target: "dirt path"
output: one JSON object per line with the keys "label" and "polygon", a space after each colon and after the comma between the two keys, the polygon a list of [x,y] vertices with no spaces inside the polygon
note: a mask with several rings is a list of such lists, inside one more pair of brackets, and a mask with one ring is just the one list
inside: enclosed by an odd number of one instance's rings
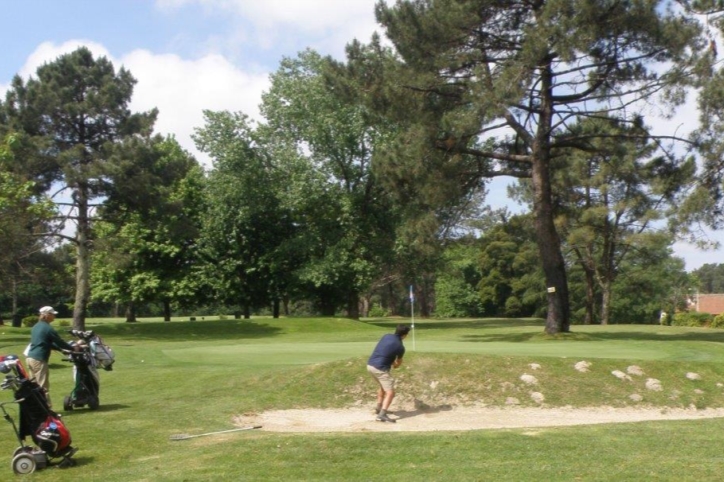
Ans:
{"label": "dirt path", "polygon": [[238,426],[261,425],[261,430],[276,432],[344,432],[397,431],[404,432],[427,431],[454,431],[517,428],[537,428],[541,427],[634,422],[657,420],[674,420],[724,417],[724,409],[670,409],[630,408],[620,409],[597,407],[580,409],[568,408],[520,408],[456,407],[446,406],[437,409],[419,410],[399,410],[389,416],[398,420],[394,423],[376,422],[372,410],[359,408],[327,410],[307,409],[282,410],[236,416],[235,422]]}

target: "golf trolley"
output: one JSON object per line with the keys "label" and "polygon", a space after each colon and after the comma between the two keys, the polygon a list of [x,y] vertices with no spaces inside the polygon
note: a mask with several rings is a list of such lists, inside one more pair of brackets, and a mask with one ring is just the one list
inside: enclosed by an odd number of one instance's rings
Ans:
{"label": "golf trolley", "polygon": [[[75,465],[75,461],[71,458],[77,449],[71,446],[71,436],[58,414],[50,409],[44,390],[34,381],[29,379],[26,370],[16,355],[0,356],[0,373],[7,374],[0,385],[1,390],[11,389],[14,393],[14,401],[0,403],[0,408],[4,417],[12,426],[20,446],[14,451],[11,466],[15,474],[22,475],[31,473],[38,469],[42,469],[52,465],[63,468]],[[5,406],[11,404],[17,404],[19,408],[19,425],[15,423]],[[26,445],[24,440],[29,435],[37,447]],[[57,463],[52,460],[60,459]]]}
{"label": "golf trolley", "polygon": [[64,397],[63,406],[66,412],[86,405],[92,410],[99,409],[99,400],[100,380],[97,366],[111,372],[114,361],[114,354],[110,347],[104,344],[101,338],[91,330],[84,331],[72,329],[68,332],[80,341],[70,343],[81,347],[80,351],[73,351],[65,352],[67,356],[66,361],[73,363],[73,374],[75,385],[70,395]]}

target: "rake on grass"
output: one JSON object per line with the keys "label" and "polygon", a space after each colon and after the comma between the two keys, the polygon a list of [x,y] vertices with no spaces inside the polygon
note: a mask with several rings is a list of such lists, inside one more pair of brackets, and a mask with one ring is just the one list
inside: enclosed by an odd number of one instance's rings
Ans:
{"label": "rake on grass", "polygon": [[211,435],[233,432],[249,430],[258,429],[262,428],[261,424],[260,425],[252,426],[244,427],[233,429],[226,430],[199,434],[194,435],[184,434],[179,434],[171,435],[170,438],[172,440],[183,440]]}

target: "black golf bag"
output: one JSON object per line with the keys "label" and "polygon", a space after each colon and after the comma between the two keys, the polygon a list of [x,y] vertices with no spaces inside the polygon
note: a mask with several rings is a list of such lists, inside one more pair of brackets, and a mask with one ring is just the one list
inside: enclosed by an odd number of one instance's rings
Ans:
{"label": "black golf bag", "polygon": [[[71,445],[70,433],[58,414],[50,409],[44,390],[34,381],[27,377],[27,373],[19,359],[14,355],[0,356],[0,372],[7,375],[0,386],[2,390],[12,389],[14,393],[14,401],[19,407],[19,423],[17,427],[5,408],[9,402],[0,404],[5,418],[12,425],[21,446],[15,451],[12,463],[13,470],[18,474],[32,473],[37,468],[43,468],[50,464],[50,459],[61,458],[59,466],[65,467],[75,465],[71,457],[77,451]],[[37,449],[25,444],[25,440],[28,435],[37,446]]]}
{"label": "black golf bag", "polygon": [[63,404],[64,410],[68,411],[80,407],[87,406],[92,410],[96,410],[99,406],[100,379],[97,366],[111,372],[114,361],[114,355],[112,349],[103,343],[102,339],[91,330],[86,331],[70,330],[69,332],[80,341],[71,343],[82,348],[78,351],[69,352],[67,360],[74,364],[73,373],[75,385],[70,395],[66,396]]}

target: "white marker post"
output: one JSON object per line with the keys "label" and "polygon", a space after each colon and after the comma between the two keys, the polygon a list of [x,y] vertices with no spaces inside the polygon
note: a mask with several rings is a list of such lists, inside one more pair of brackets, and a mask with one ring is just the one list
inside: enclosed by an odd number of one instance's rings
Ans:
{"label": "white marker post", "polygon": [[415,336],[414,313],[414,294],[413,285],[410,285],[410,289],[409,293],[411,305],[411,326],[413,342],[413,351],[415,351]]}

